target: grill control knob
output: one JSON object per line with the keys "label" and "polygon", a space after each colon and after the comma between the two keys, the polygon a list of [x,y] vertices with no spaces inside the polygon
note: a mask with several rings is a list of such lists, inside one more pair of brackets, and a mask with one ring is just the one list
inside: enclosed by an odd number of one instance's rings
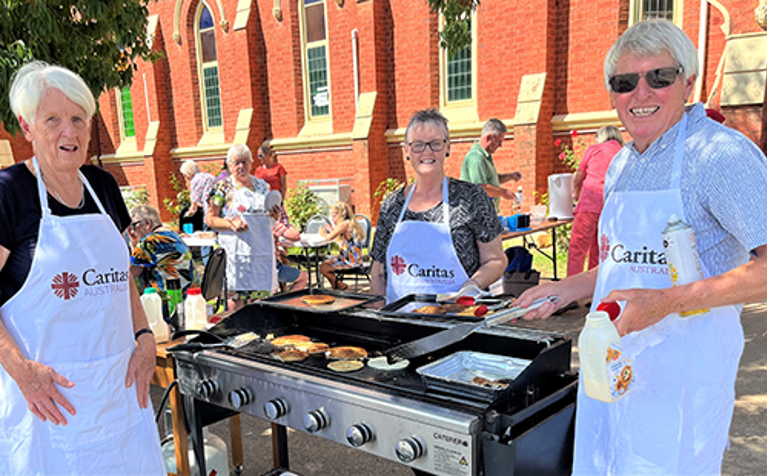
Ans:
{"label": "grill control knob", "polygon": [[244,406],[248,405],[251,401],[251,396],[249,391],[244,388],[233,390],[229,393],[228,399],[230,403],[234,409],[239,409]]}
{"label": "grill control knob", "polygon": [[214,380],[210,379],[204,379],[198,384],[197,388],[197,392],[199,396],[205,399],[211,398],[216,392],[217,386]]}
{"label": "grill control knob", "polygon": [[283,416],[287,414],[288,410],[287,404],[284,400],[280,399],[274,399],[267,402],[264,406],[264,413],[269,420],[274,420]]}
{"label": "grill control knob", "polygon": [[426,449],[421,440],[415,437],[410,437],[400,440],[397,444],[395,450],[396,455],[402,462],[409,463],[419,458],[424,455]]}
{"label": "grill control knob", "polygon": [[303,423],[304,427],[307,431],[311,433],[315,433],[324,428],[328,426],[329,422],[328,418],[322,410],[315,410],[311,411],[304,415],[303,419]]}
{"label": "grill control knob", "polygon": [[347,440],[352,447],[359,447],[371,441],[372,441],[374,435],[372,429],[367,425],[363,423],[359,423],[353,425],[347,429],[346,436]]}

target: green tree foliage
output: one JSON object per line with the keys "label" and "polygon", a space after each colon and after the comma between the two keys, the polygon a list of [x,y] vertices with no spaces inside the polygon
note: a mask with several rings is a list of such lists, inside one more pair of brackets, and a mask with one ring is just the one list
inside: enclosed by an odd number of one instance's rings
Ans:
{"label": "green tree foliage", "polygon": [[286,211],[292,224],[299,230],[303,231],[307,223],[312,216],[321,213],[320,202],[320,198],[305,185],[300,183],[297,188],[290,189],[285,203]]}
{"label": "green tree foliage", "polygon": [[428,0],[432,11],[443,15],[444,21],[444,25],[440,35],[441,39],[440,44],[443,48],[447,48],[450,54],[454,54],[471,44],[471,32],[467,21],[472,11],[480,5],[480,0]]}
{"label": "green tree foliage", "polygon": [[135,59],[153,61],[159,57],[159,53],[153,52],[147,43],[146,32],[148,12],[147,5],[150,0],[0,0],[0,120],[9,132],[19,131],[18,124],[10,109],[8,95],[12,75],[24,64],[34,59],[66,67],[79,74],[90,87],[96,98],[104,90],[131,85],[135,68]]}

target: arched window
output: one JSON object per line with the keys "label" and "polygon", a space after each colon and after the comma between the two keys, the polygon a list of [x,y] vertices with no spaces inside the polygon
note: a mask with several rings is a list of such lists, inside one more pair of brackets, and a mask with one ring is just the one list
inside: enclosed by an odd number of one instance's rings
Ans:
{"label": "arched window", "polygon": [[132,138],[135,138],[135,131],[133,114],[131,94],[129,86],[116,90],[119,112],[119,121],[121,133],[121,141]]}
{"label": "arched window", "polygon": [[[440,110],[452,123],[469,122],[474,122],[478,121],[477,106],[477,83],[476,79],[477,63],[477,34],[476,27],[477,21],[476,12],[472,11],[472,13],[464,19],[471,34],[471,43],[455,53],[450,53],[447,48],[441,48],[439,61],[440,69]],[[442,24],[445,18],[440,18]]]}
{"label": "arched window", "polygon": [[328,49],[325,4],[325,0],[303,0],[302,17],[303,41],[303,58],[305,93],[307,108],[307,120],[330,117],[330,98]]}
{"label": "arched window", "polygon": [[219,129],[223,126],[220,88],[219,81],[219,72],[216,47],[215,26],[209,7],[204,2],[200,2],[196,16],[195,30],[198,70],[204,127],[206,132],[212,129]]}

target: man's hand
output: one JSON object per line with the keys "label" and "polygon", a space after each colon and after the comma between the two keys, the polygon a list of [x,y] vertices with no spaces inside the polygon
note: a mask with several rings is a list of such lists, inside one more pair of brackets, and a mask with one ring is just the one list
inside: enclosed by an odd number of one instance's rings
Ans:
{"label": "man's hand", "polygon": [[614,290],[600,301],[606,303],[620,301],[626,301],[620,318],[614,323],[619,335],[623,336],[632,332],[640,331],[657,323],[668,315],[677,311],[673,309],[669,295],[669,289],[654,290],[650,289],[628,289],[624,290]]}
{"label": "man's hand", "polygon": [[578,298],[567,296],[567,287],[561,285],[561,282],[551,282],[542,284],[531,288],[522,293],[515,304],[523,308],[529,307],[534,300],[551,296],[559,296],[560,300],[555,303],[546,302],[538,308],[533,310],[522,316],[522,319],[528,320],[539,319],[546,319],[559,309]]}
{"label": "man's hand", "polygon": [[502,188],[503,192],[503,198],[506,199],[512,200],[516,200],[516,194],[513,190],[504,188]]}
{"label": "man's hand", "polygon": [[72,388],[75,384],[59,374],[52,368],[37,362],[28,360],[22,370],[13,376],[22,393],[27,401],[28,407],[32,413],[43,421],[49,420],[56,425],[62,424],[66,425],[67,421],[59,409],[59,405],[68,411],[70,415],[75,415],[76,411],[72,405],[63,395],[56,386],[56,384],[66,388]]}
{"label": "man's hand", "polygon": [[143,334],[139,339],[129,362],[125,382],[126,389],[136,382],[136,390],[139,404],[141,408],[147,408],[149,400],[150,381],[154,373],[156,362],[156,347],[153,334]]}

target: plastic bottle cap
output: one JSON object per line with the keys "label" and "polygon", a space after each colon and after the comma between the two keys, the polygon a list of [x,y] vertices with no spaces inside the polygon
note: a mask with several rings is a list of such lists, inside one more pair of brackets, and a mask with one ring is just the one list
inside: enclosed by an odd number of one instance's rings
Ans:
{"label": "plastic bottle cap", "polygon": [[609,303],[602,303],[597,306],[597,311],[602,311],[606,312],[609,316],[611,321],[615,321],[621,312],[621,306],[616,302],[611,302]]}
{"label": "plastic bottle cap", "polygon": [[147,287],[146,289],[145,287],[143,294],[153,294],[157,293],[157,290],[155,288],[151,287]]}
{"label": "plastic bottle cap", "polygon": [[193,288],[189,288],[187,292],[188,295],[201,295],[201,289],[196,287],[191,287]]}

